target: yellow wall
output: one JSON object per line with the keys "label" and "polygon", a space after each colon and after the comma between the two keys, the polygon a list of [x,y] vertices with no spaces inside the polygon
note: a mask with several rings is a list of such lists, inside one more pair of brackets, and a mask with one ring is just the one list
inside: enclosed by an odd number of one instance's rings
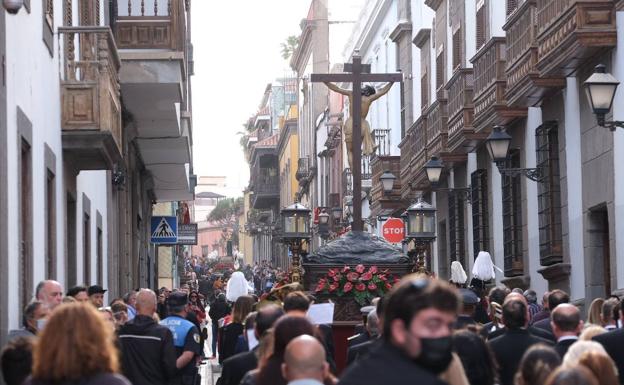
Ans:
{"label": "yellow wall", "polygon": [[[283,174],[289,159],[290,161],[290,171],[289,175],[290,183],[280,185],[280,189],[287,189],[284,195],[281,191],[280,195],[285,197],[287,201],[281,202],[281,206],[287,206],[294,203],[294,195],[299,189],[298,182],[296,178],[296,174],[298,165],[299,151],[298,135],[295,130],[288,138],[283,150],[279,155],[280,176]],[[296,106],[291,106],[288,111],[287,120],[290,122],[297,121],[298,115]],[[280,129],[284,129],[283,123]]]}

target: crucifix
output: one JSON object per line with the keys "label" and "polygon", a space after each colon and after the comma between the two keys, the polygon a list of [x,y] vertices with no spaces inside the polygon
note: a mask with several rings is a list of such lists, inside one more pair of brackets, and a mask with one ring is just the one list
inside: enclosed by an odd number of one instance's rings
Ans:
{"label": "crucifix", "polygon": [[[345,123],[345,136],[352,175],[353,195],[352,201],[353,205],[353,216],[352,231],[363,231],[361,187],[361,163],[362,141],[362,127],[369,131],[369,126],[365,119],[371,103],[388,92],[394,82],[401,82],[403,78],[402,73],[384,73],[370,74],[370,64],[362,64],[359,52],[355,51],[353,56],[352,63],[344,63],[344,73],[318,74],[311,74],[310,82],[323,82],[334,91],[348,96],[350,104],[350,117]],[[378,93],[370,86],[362,87],[362,82],[389,82]],[[365,132],[365,151],[369,153],[374,152],[374,144],[369,132]],[[341,82],[352,83],[352,91],[344,90],[331,83],[343,83]],[[349,143],[347,129],[352,129],[352,143]]]}

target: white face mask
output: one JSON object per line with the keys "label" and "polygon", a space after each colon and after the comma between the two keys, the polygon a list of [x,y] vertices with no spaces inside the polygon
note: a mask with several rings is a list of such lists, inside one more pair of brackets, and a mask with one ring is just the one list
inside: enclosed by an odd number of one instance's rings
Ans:
{"label": "white face mask", "polygon": [[36,322],[36,327],[39,332],[41,332],[44,328],[47,322],[47,319],[43,318],[42,319],[38,319]]}

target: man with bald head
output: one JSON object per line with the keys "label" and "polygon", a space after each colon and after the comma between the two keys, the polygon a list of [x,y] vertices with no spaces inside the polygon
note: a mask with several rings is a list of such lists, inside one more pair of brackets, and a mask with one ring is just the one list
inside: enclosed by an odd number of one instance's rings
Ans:
{"label": "man with bald head", "polygon": [[176,353],[173,343],[173,337],[169,328],[160,325],[153,319],[157,306],[157,299],[155,293],[148,289],[141,289],[136,298],[136,317],[122,326],[118,332],[121,348],[123,373],[133,385],[167,385],[176,375]]}
{"label": "man with bald head", "polygon": [[570,346],[577,341],[580,334],[583,328],[583,322],[581,319],[579,308],[571,304],[565,303],[557,306],[551,313],[551,324],[554,336],[557,338],[557,342],[554,348],[558,352],[562,359],[567,352]]}
{"label": "man with bald head", "polygon": [[292,340],[287,346],[284,357],[284,362],[281,368],[283,377],[289,381],[287,385],[322,385],[329,374],[329,366],[326,360],[324,346],[315,338],[308,335],[302,335]]}
{"label": "man with bald head", "polygon": [[[555,338],[553,334],[543,329],[537,328],[533,326],[529,326],[525,329],[532,335],[549,341],[553,344],[556,342]],[[527,308],[527,319],[531,320],[528,308],[528,303],[524,295],[516,292],[510,292],[505,298],[505,302],[513,299],[524,303]],[[490,333],[487,338],[488,340],[492,340],[503,335],[507,329],[503,327]]]}
{"label": "man with bald head", "polygon": [[61,304],[63,296],[63,289],[62,285],[58,282],[53,280],[44,280],[39,283],[36,288],[36,300],[42,302],[50,311],[54,310],[57,306]]}

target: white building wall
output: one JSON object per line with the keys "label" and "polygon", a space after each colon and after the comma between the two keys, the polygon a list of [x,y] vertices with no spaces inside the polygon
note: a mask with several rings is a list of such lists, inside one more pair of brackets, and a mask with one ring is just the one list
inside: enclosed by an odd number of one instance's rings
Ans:
{"label": "white building wall", "polygon": [[465,47],[464,68],[472,68],[472,64],[470,60],[476,53],[476,0],[465,0],[465,20],[466,24],[465,29]]}
{"label": "white building wall", "polygon": [[[618,289],[624,288],[624,235],[624,196],[624,130],[618,129],[613,135],[614,145],[613,151],[614,157],[614,193],[615,218],[616,270],[616,285]],[[617,47],[614,53],[612,70],[614,76],[622,82],[624,81],[624,12],[617,12],[616,16],[617,30]],[[624,87],[620,86],[617,90],[613,105],[613,119],[617,121],[624,121]]]}
{"label": "white building wall", "polygon": [[[488,175],[491,175],[490,185],[491,183],[492,211],[491,217],[492,219],[492,241],[493,251],[490,253],[493,259],[495,266],[501,269],[504,269],[504,246],[503,225],[502,202],[502,181],[501,174],[493,163],[489,163]],[[495,268],[496,278],[496,282],[499,283],[504,277],[503,273],[499,270]]]}
{"label": "white building wall", "polygon": [[[45,145],[49,147],[56,158],[55,170],[56,214],[56,277],[66,287],[65,266],[65,196],[63,157],[61,137],[60,69],[57,27],[62,24],[63,4],[61,0],[54,0],[54,18],[53,57],[49,52],[42,38],[43,18],[42,1],[32,1],[30,14],[24,8],[16,15],[6,15],[6,52],[7,142],[7,164],[8,236],[8,294],[8,308],[3,310],[9,313],[9,329],[19,328],[21,314],[19,289],[20,285],[19,266],[19,230],[21,223],[19,181],[20,136],[17,123],[17,109],[20,108],[32,124],[31,160],[32,168],[32,219],[33,292],[37,283],[45,278],[45,239],[46,233],[45,212],[47,171],[45,161]],[[88,181],[91,188],[97,190],[97,198],[92,198],[92,208],[98,207],[104,219],[106,215],[106,180],[99,176]],[[104,249],[107,244],[104,221]]]}
{"label": "white building wall", "polygon": [[506,2],[501,0],[488,1],[490,6],[488,14],[490,31],[490,37],[495,36],[505,36],[505,31],[503,30],[503,26],[506,21]]}
{"label": "white building wall", "polygon": [[566,79],[566,88],[564,92],[565,113],[566,163],[567,175],[568,215],[570,262],[572,266],[570,279],[571,291],[571,300],[577,300],[585,297],[584,243],[583,212],[582,172],[570,172],[570,170],[582,170],[581,147],[581,138],[579,92],[577,79],[571,77]]}
{"label": "white building wall", "polygon": [[[527,234],[528,262],[528,271],[530,278],[530,287],[538,293],[544,293],[548,288],[548,282],[536,271],[541,268],[540,261],[540,250],[538,208],[538,198],[537,183],[525,177],[526,189],[526,202]],[[536,148],[535,131],[542,123],[542,116],[540,108],[529,107],[524,141],[525,159],[525,168],[533,168],[536,164]]]}

